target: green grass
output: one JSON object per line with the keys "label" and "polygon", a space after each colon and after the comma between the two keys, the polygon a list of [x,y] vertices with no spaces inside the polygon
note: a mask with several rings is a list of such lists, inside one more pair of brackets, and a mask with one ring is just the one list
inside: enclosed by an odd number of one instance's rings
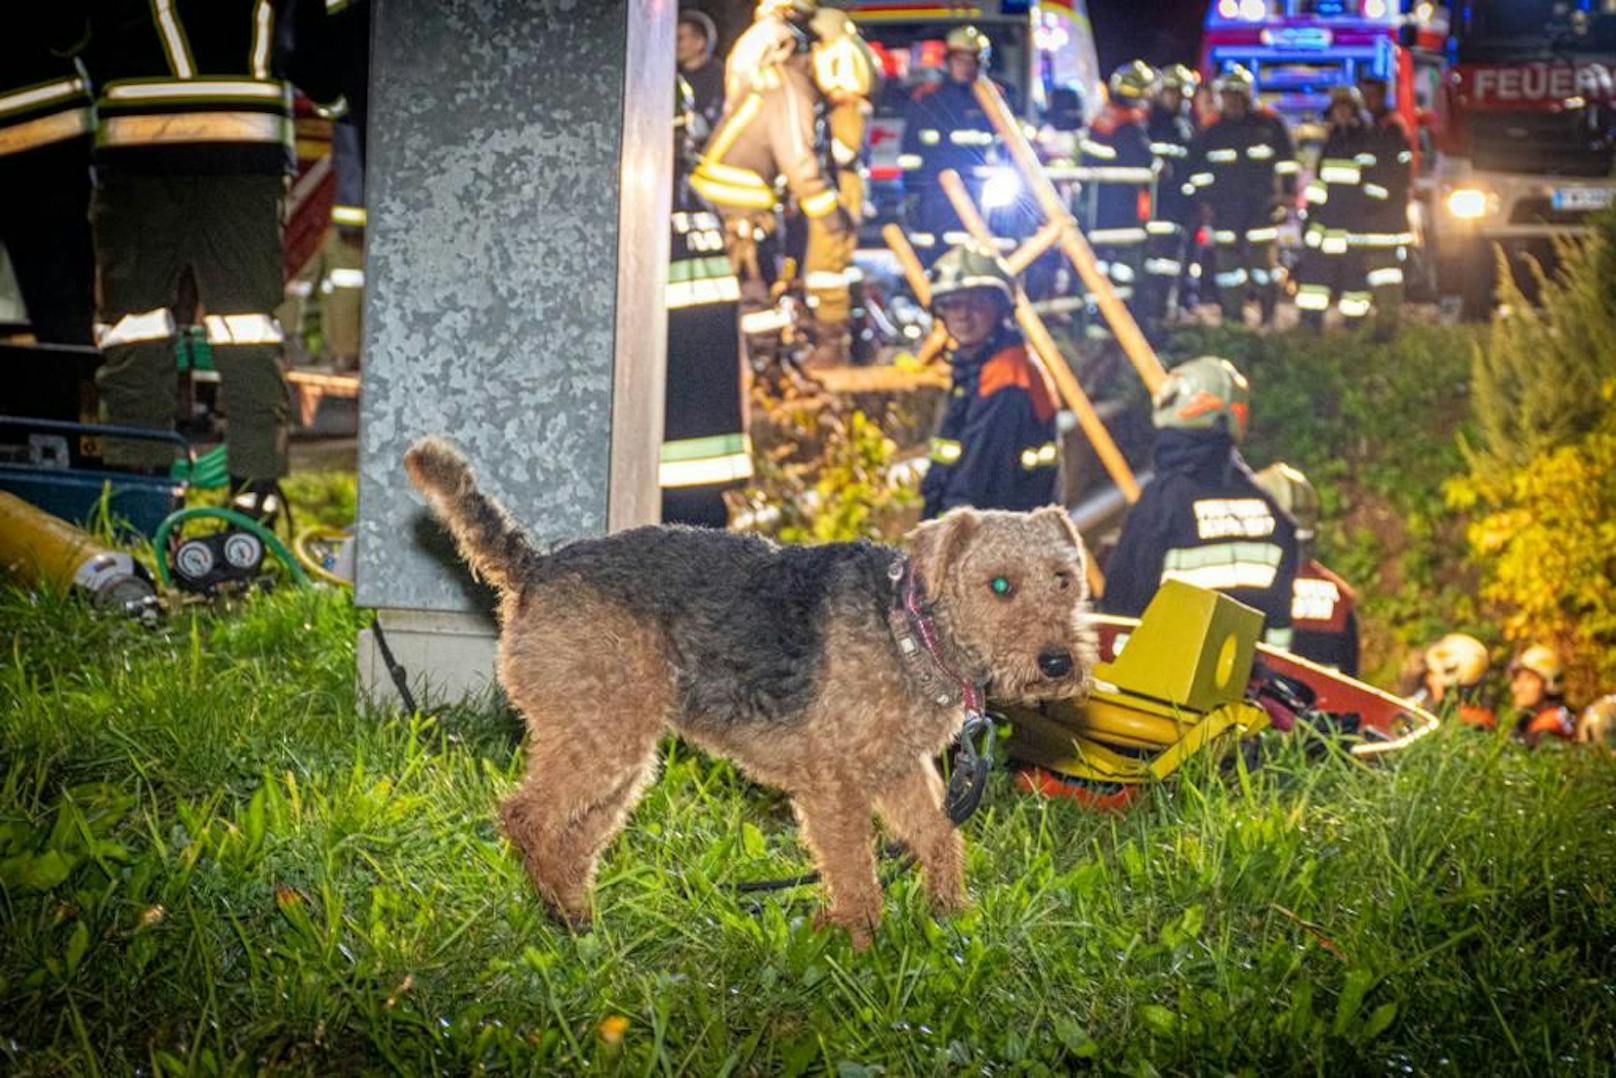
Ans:
{"label": "green grass", "polygon": [[547,922],[492,821],[492,806],[519,774],[519,725],[493,702],[418,716],[369,713],[355,704],[352,645],[360,618],[343,595],[287,591],[223,610],[186,610],[155,631],[93,615],[74,602],[0,590],[0,1066],[11,1073],[353,1071],[683,1074],[1199,1072],[1608,1072],[1616,1038],[1616,765],[1586,753],[1525,753],[1506,743],[1447,729],[1389,765],[1367,769],[1335,753],[1305,759],[1302,738],[1274,738],[1270,761],[1249,775],[1196,770],[1120,819],[1020,796],[1001,774],[967,830],[974,909],[951,922],[934,923],[912,876],[896,880],[876,946],[864,955],[809,927],[814,891],[749,903],[723,882],[790,872],[801,860],[782,800],[672,741],[663,773],[602,865],[596,931],[575,937]]}

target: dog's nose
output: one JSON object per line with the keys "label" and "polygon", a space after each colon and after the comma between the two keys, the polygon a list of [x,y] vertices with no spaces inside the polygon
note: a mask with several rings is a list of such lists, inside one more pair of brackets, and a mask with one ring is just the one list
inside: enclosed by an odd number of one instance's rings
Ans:
{"label": "dog's nose", "polygon": [[1040,669],[1048,678],[1060,678],[1069,674],[1074,666],[1071,654],[1064,650],[1051,650],[1043,653],[1038,657],[1038,665]]}

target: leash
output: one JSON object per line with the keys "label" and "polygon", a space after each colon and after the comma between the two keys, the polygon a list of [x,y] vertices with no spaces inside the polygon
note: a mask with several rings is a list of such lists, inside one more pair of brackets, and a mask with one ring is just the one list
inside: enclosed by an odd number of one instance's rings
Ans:
{"label": "leash", "polygon": [[[958,750],[942,808],[953,826],[958,829],[977,811],[984,795],[996,745],[996,727],[985,711],[981,689],[953,669],[942,656],[934,622],[920,600],[917,578],[904,557],[895,561],[888,574],[900,596],[898,604],[906,624],[921,648],[959,694],[967,715],[956,740]],[[819,882],[821,873],[815,871],[797,876],[730,884],[736,893],[751,894],[788,890]],[[894,874],[882,881],[884,885],[913,866],[915,859],[902,843],[889,843],[883,848],[881,857],[900,861]],[[900,651],[904,651],[904,639],[899,637]],[[979,735],[983,739],[980,750],[977,743]]]}

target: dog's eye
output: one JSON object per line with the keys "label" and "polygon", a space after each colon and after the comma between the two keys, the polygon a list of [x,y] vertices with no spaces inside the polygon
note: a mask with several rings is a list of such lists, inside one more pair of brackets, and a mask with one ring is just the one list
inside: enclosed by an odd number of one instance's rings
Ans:
{"label": "dog's eye", "polygon": [[1070,587],[1071,578],[1069,573],[1062,571],[1054,573],[1059,589],[1066,590]]}
{"label": "dog's eye", "polygon": [[1010,596],[1013,590],[1011,583],[1005,576],[995,576],[990,582],[990,586],[994,594],[1002,598],[1006,598]]}

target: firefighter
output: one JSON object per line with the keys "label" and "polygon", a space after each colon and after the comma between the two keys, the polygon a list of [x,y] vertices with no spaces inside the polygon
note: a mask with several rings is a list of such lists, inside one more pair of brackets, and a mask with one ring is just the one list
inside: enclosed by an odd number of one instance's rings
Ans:
{"label": "firefighter", "polygon": [[1188,309],[1194,307],[1198,269],[1197,245],[1198,219],[1188,180],[1187,157],[1196,133],[1190,113],[1190,103],[1199,85],[1199,75],[1185,65],[1175,64],[1161,70],[1146,129],[1157,172],[1156,190],[1151,219],[1146,226],[1148,235],[1142,285],[1146,292],[1141,307],[1148,319],[1163,319],[1174,305]]}
{"label": "firefighter", "polygon": [[1399,323],[1405,285],[1404,265],[1413,239],[1408,220],[1413,152],[1412,142],[1400,116],[1389,107],[1386,80],[1370,74],[1360,79],[1360,88],[1371,119],[1371,146],[1367,149],[1364,172],[1365,231],[1354,235],[1351,242],[1362,250],[1362,262],[1375,313],[1376,331],[1381,337],[1393,333]]}
{"label": "firefighter", "polygon": [[1291,645],[1292,609],[1298,554],[1294,527],[1257,482],[1237,450],[1249,426],[1249,388],[1245,377],[1226,359],[1202,355],[1171,370],[1153,398],[1153,422],[1158,432],[1154,455],[1154,478],[1129,512],[1106,571],[1107,583],[1101,606],[1108,613],[1139,617],[1163,581],[1174,579],[1222,591],[1264,613],[1266,642],[1283,648]]}
{"label": "firefighter", "polygon": [[1257,482],[1294,525],[1297,548],[1297,567],[1291,612],[1293,633],[1291,650],[1296,654],[1356,678],[1359,665],[1360,643],[1355,594],[1347,582],[1317,561],[1314,555],[1320,505],[1317,492],[1304,473],[1286,463],[1276,463],[1256,473]]}
{"label": "firefighter", "polygon": [[[1143,215],[1155,174],[1145,108],[1156,83],[1154,71],[1138,59],[1117,69],[1109,78],[1109,97],[1079,142],[1082,166],[1107,170],[1089,184],[1092,218],[1086,234],[1118,297],[1132,305],[1143,269],[1147,232]],[[1103,321],[1095,316],[1088,321],[1088,336],[1104,338],[1110,335]]]}
{"label": "firefighter", "polygon": [[[99,89],[92,220],[98,263],[98,342],[107,359],[98,374],[104,419],[110,423],[168,429],[174,420],[176,306],[183,276],[193,281],[227,405],[231,487],[249,494],[249,508],[264,504],[277,479],[286,474],[287,391],[281,374],[282,330],[273,314],[283,294],[281,214],[292,149],[291,87],[270,68],[279,6],[254,0],[216,0],[194,16],[181,6],[136,0],[108,0],[90,5],[87,65]],[[108,439],[104,456],[111,466],[167,472],[173,451],[162,443]]]}
{"label": "firefighter", "polygon": [[990,63],[992,52],[990,39],[973,25],[952,29],[945,39],[944,79],[917,87],[906,112],[899,162],[903,174],[905,211],[909,238],[923,262],[929,265],[948,249],[969,239],[937,177],[950,168],[958,173],[975,202],[980,206],[983,181],[976,170],[987,163],[995,138],[993,127],[973,92],[973,85]]}
{"label": "firefighter", "polygon": [[736,43],[727,61],[725,77],[725,111],[689,181],[695,191],[718,209],[724,220],[727,248],[749,305],[765,306],[773,276],[759,256],[758,244],[775,232],[776,182],[783,177],[802,214],[835,237],[851,229],[851,221],[839,200],[824,130],[826,104],[813,78],[811,18],[818,10],[817,0],[764,0],[758,6],[755,21]]}
{"label": "firefighter", "polygon": [[832,366],[848,362],[851,289],[857,274],[853,259],[857,244],[857,226],[864,214],[864,179],[862,168],[867,125],[873,110],[871,101],[879,85],[879,64],[846,12],[824,7],[813,19],[815,81],[829,105],[828,124],[831,152],[841,204],[854,227],[837,231],[827,228],[825,218],[809,219],[804,267],[807,302],[814,319],[809,332],[817,344],[808,366]]}
{"label": "firefighter", "polygon": [[1509,685],[1512,704],[1518,713],[1513,732],[1529,747],[1535,747],[1546,737],[1569,741],[1575,738],[1576,716],[1566,704],[1562,689],[1563,663],[1555,650],[1543,644],[1534,644],[1524,649],[1509,665]]}
{"label": "firefighter", "polygon": [[1349,325],[1358,325],[1371,309],[1369,286],[1365,278],[1364,250],[1351,241],[1368,230],[1368,211],[1364,195],[1366,162],[1373,157],[1373,141],[1362,97],[1356,86],[1334,86],[1327,115],[1330,130],[1320,152],[1319,166],[1305,190],[1308,218],[1303,238],[1305,249],[1299,266],[1296,302],[1304,324],[1322,331],[1325,313],[1334,302]]}
{"label": "firefighter", "polygon": [[687,135],[699,150],[717,125],[723,113],[725,77],[723,67],[714,57],[718,36],[715,24],[709,16],[699,10],[687,9],[679,12],[676,34],[676,58],[679,75],[685,79],[693,95],[693,120],[688,127]]}
{"label": "firefighter", "polygon": [[1463,725],[1487,731],[1497,729],[1496,713],[1482,701],[1481,693],[1490,665],[1488,650],[1480,640],[1465,633],[1450,633],[1415,654],[1405,672],[1417,680],[1417,684],[1402,689],[1412,703],[1434,711],[1452,697],[1455,702],[1455,714]]}
{"label": "firefighter", "polygon": [[931,269],[933,310],[951,334],[951,388],[944,414],[931,446],[930,464],[922,484],[925,518],[933,518],[956,506],[1027,511],[1054,501],[1058,459],[1056,440],[1056,397],[1046,371],[1009,323],[1014,301],[1014,279],[1008,266],[993,252],[969,242],[945,253]]}
{"label": "firefighter", "polygon": [[689,131],[698,120],[693,92],[684,78],[677,77],[675,123],[675,166],[670,267],[665,299],[668,315],[664,437],[659,466],[663,522],[723,528],[728,521],[723,492],[752,475],[750,444],[746,431],[739,316],[740,286],[725,250],[723,221],[691,188],[687,178],[697,159],[696,139]]}
{"label": "firefighter", "polygon": [[[92,345],[94,259],[88,221],[93,98],[86,74],[68,54],[77,42],[54,40],[58,36],[37,14],[12,24],[0,47],[0,190],[0,243],[7,249],[35,339],[42,343]],[[68,26],[67,37],[78,27]]]}
{"label": "firefighter", "polygon": [[1286,206],[1281,196],[1292,187],[1298,168],[1285,124],[1274,112],[1255,103],[1255,80],[1247,70],[1235,64],[1215,83],[1221,107],[1220,118],[1200,134],[1192,148],[1190,182],[1212,230],[1215,259],[1215,281],[1225,322],[1241,322],[1248,291],[1255,291],[1264,324],[1271,323],[1277,303],[1280,275],[1275,254],[1279,223],[1285,218]]}

